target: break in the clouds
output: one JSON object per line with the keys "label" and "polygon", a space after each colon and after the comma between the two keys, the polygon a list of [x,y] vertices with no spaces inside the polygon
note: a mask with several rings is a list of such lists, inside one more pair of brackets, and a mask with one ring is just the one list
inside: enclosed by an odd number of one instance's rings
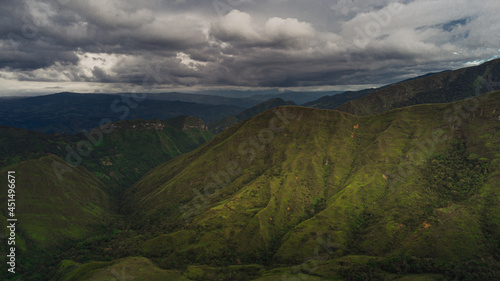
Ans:
{"label": "break in the clouds", "polygon": [[500,38],[496,35],[500,29],[499,0],[462,1],[458,0],[372,1],[350,0],[327,1],[281,0],[223,0],[207,1],[195,0],[149,1],[121,0],[8,0],[3,2],[0,12],[0,96],[25,91],[48,92],[60,89],[75,91],[127,91],[143,87],[146,77],[152,78],[159,89],[199,89],[215,87],[244,87],[249,88],[272,87],[317,87],[385,84],[433,71],[458,68],[490,59],[500,54]]}

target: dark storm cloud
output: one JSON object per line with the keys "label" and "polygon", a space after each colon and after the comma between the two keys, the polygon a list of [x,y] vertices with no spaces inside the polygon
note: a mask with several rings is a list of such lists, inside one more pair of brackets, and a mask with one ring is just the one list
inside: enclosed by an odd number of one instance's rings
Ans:
{"label": "dark storm cloud", "polygon": [[185,86],[200,86],[296,87],[353,84],[384,84],[432,71],[464,66],[467,62],[490,58],[498,54],[499,38],[495,35],[499,27],[500,18],[494,11],[500,6],[498,1],[486,0],[476,2],[445,0],[439,1],[423,0],[394,2],[387,0],[368,1],[354,0],[325,1],[277,0],[273,1],[229,0],[202,1],[186,0],[169,1],[67,0],[25,0],[4,2],[0,14],[0,77],[9,81],[76,82],[101,83],[123,88],[125,84],[142,84],[145,76],[157,69],[162,85]]}

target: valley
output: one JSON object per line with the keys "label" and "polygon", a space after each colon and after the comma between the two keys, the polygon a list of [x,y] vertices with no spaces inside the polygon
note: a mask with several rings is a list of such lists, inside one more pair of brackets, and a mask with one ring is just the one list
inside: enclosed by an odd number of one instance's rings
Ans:
{"label": "valley", "polygon": [[[251,106],[203,104],[161,100],[141,103],[130,109],[130,117],[93,127],[103,115],[98,107],[83,106],[95,98],[102,108],[118,96],[99,96],[74,94],[39,97],[25,108],[38,108],[24,121],[15,119],[17,128],[6,122],[0,128],[0,173],[5,180],[9,171],[16,171],[16,226],[17,272],[15,276],[0,273],[2,280],[254,280],[494,280],[500,278],[500,149],[500,92],[492,79],[498,72],[498,59],[476,67],[435,74],[382,87],[324,97],[301,106],[277,97]],[[0,227],[7,229],[7,184],[0,187]],[[70,112],[80,112],[89,119],[69,118]],[[60,127],[69,119],[73,127]],[[81,108],[68,110],[73,102]],[[60,129],[47,130],[49,123]],[[52,108],[45,113],[40,110],[47,106]]]}

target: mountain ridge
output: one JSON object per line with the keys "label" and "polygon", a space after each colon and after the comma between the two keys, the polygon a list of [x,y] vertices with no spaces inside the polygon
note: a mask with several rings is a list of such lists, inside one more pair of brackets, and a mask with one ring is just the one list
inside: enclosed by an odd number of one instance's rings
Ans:
{"label": "mountain ridge", "polygon": [[244,108],[232,105],[209,105],[190,102],[153,100],[143,99],[147,94],[114,95],[99,94],[58,93],[56,94],[3,101],[0,105],[0,125],[21,128],[48,133],[55,132],[74,134],[100,126],[106,123],[124,120],[143,119],[160,119],[165,120],[184,115],[196,116],[208,123],[229,115],[240,113]]}
{"label": "mountain ridge", "polygon": [[[418,105],[393,110],[375,116],[361,117],[344,112],[288,106],[268,111],[232,127],[198,149],[158,166],[125,192],[125,209],[134,211],[128,214],[136,223],[137,230],[158,233],[157,237],[143,242],[142,253],[160,265],[171,259],[181,261],[194,257],[197,263],[233,263],[238,259],[245,263],[276,264],[296,264],[313,255],[321,241],[328,241],[328,259],[336,259],[352,255],[385,256],[413,255],[418,258],[431,257],[435,260],[463,262],[477,255],[492,255],[488,232],[498,238],[499,225],[489,226],[485,233],[485,220],[497,221],[499,212],[485,209],[486,198],[496,201],[500,199],[495,191],[499,175],[497,114],[500,91],[475,99],[479,106],[457,127],[453,112],[456,107],[463,106],[471,100],[446,104]],[[477,172],[480,176],[469,189],[461,191],[457,182],[449,182],[443,175],[450,167],[469,177]],[[263,131],[270,137],[270,120],[277,116],[294,116],[282,130],[274,132],[271,142],[262,142]],[[457,195],[447,195],[440,188],[419,180],[431,177],[457,188]],[[436,173],[424,174],[432,165],[443,165],[433,169]],[[469,231],[456,233],[469,223]],[[462,197],[460,192],[469,192],[474,196]],[[481,170],[484,165],[490,166],[489,171]],[[442,158],[451,160],[442,163]]]}
{"label": "mountain ridge", "polygon": [[[0,168],[7,167],[29,159],[36,159],[48,154],[53,154],[76,166],[83,165],[86,169],[95,173],[107,184],[120,189],[126,188],[148,171],[155,166],[176,156],[194,149],[214,136],[207,128],[201,119],[190,116],[181,116],[163,121],[158,119],[152,120],[124,120],[110,123],[103,127],[94,128],[88,132],[75,135],[62,134],[58,133],[48,134],[4,126],[0,126]],[[60,171],[60,175],[64,176],[64,169]]]}
{"label": "mountain ridge", "polygon": [[500,82],[492,81],[493,77],[500,77],[500,59],[495,59],[476,66],[458,69],[459,70],[441,72],[430,76],[425,76],[417,79],[407,80],[383,88],[358,99],[349,101],[337,107],[335,109],[358,115],[371,115],[383,112],[391,109],[404,107],[417,104],[454,102],[496,90],[500,87]]}

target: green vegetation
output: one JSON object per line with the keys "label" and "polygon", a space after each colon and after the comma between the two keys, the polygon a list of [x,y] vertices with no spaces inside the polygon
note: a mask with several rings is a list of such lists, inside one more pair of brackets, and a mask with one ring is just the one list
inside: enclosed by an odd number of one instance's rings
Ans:
{"label": "green vegetation", "polygon": [[[288,106],[267,111],[231,127],[203,144],[211,135],[199,119],[185,117],[169,121],[129,121],[115,123],[116,131],[108,135],[83,165],[68,175],[68,183],[60,183],[50,169],[53,162],[64,163],[57,156],[51,155],[11,166],[20,175],[19,215],[24,221],[20,230],[22,280],[104,280],[132,278],[138,280],[405,280],[498,280],[500,276],[500,195],[498,191],[500,179],[500,140],[499,125],[500,91],[475,99],[446,104],[418,105],[393,110],[373,116],[356,116],[345,112]],[[115,186],[105,184],[117,181],[123,186],[135,180],[135,168],[145,175],[116,197]],[[171,159],[148,171],[147,160],[156,161],[186,152],[201,144],[199,148]],[[4,205],[0,219],[5,220]]]}
{"label": "green vegetation", "polygon": [[[36,160],[30,160],[14,165],[8,169],[16,172],[15,216],[18,220],[16,227],[16,244],[18,260],[18,269],[22,272],[30,272],[35,275],[23,280],[35,280],[39,277],[46,276],[50,270],[49,266],[57,255],[70,245],[71,241],[75,241],[86,238],[99,232],[111,222],[114,202],[108,195],[109,189],[94,175],[81,167],[74,169],[66,174],[66,178],[64,182],[59,181],[52,168],[53,163],[64,165],[64,161],[55,155],[49,155]],[[0,186],[0,204],[2,217],[7,217],[7,184]],[[7,182],[7,169],[0,171],[2,181]],[[7,245],[6,241],[2,241],[2,253]],[[5,265],[5,255],[2,255],[2,261]],[[5,227],[1,232],[5,234]],[[5,270],[0,274],[6,274]]]}
{"label": "green vegetation", "polygon": [[[17,186],[16,193],[16,215],[22,223],[22,229],[28,237],[44,245],[50,245],[58,242],[59,238],[83,238],[88,232],[88,228],[92,225],[102,225],[107,223],[109,218],[108,214],[113,204],[107,193],[108,189],[96,176],[81,167],[67,173],[65,182],[59,181],[52,168],[53,163],[65,164],[58,156],[50,155],[36,160],[31,160],[12,166],[9,170],[16,171]],[[7,185],[2,185],[0,193],[2,212],[7,209]],[[6,178],[6,170],[1,170],[2,178]],[[44,202],[39,198],[45,198]]]}
{"label": "green vegetation", "polygon": [[445,199],[449,199],[461,201],[473,195],[484,182],[488,173],[488,164],[486,159],[478,159],[477,155],[473,154],[466,156],[466,150],[465,143],[457,141],[445,154],[439,155],[429,160],[426,167],[424,169],[424,173],[427,177],[428,182],[428,186],[432,189],[436,190],[443,195]]}
{"label": "green vegetation", "polygon": [[78,158],[82,160],[81,164],[88,170],[94,173],[109,186],[120,190],[130,186],[147,172],[156,166],[171,159],[176,156],[193,150],[215,136],[206,127],[202,120],[191,116],[181,116],[166,121],[156,120],[141,120],[123,121],[112,123],[112,130],[109,134],[104,130],[98,133],[91,133],[91,138],[98,142],[97,146],[92,145],[87,156],[77,153],[79,143],[90,141],[86,135],[47,134],[8,127],[0,126],[0,169],[30,159],[35,159],[52,153],[63,159],[69,159],[75,162]]}
{"label": "green vegetation", "polygon": [[[345,269],[333,267],[323,273],[324,278],[344,278],[348,280],[365,280],[360,278],[384,278],[392,274],[400,277],[405,274],[442,273],[449,279],[464,275],[460,268],[488,276],[498,274],[494,253],[499,251],[498,167],[499,162],[498,113],[500,91],[480,98],[478,107],[470,111],[470,118],[463,118],[459,126],[448,118],[451,111],[472,101],[451,104],[419,105],[391,111],[376,116],[360,117],[341,112],[293,107],[279,108],[296,117],[267,144],[258,140],[262,129],[268,128],[274,114],[271,110],[234,126],[197,150],[180,156],[154,169],[124,193],[124,209],[130,210],[135,231],[152,237],[146,241],[144,255],[165,268],[186,266],[193,263],[224,267],[239,261],[244,264],[260,264],[268,267],[299,264],[309,259],[333,260],[350,255],[363,255],[393,259],[430,259],[430,264],[438,264],[439,271],[425,265],[420,271],[401,265],[401,269],[393,269],[379,265],[349,266]],[[317,266],[301,273],[317,275]]]}
{"label": "green vegetation", "polygon": [[0,126],[0,169],[1,169],[20,162],[31,159],[36,159],[45,156],[49,153],[57,155],[62,158],[64,158],[66,154],[65,147],[79,140],[76,136],[60,134],[49,135],[42,133],[30,131],[23,129],[13,128],[4,126]]}
{"label": "green vegetation", "polygon": [[[113,123],[113,132],[103,135],[103,141],[92,152],[88,157],[84,157],[82,165],[89,170],[96,173],[99,177],[109,185],[117,187],[121,190],[130,186],[150,170],[159,164],[168,161],[176,156],[193,150],[213,137],[212,133],[208,131],[202,120],[194,117],[182,116],[167,121],[153,120],[144,120],[122,121]],[[80,139],[86,139],[82,135]],[[76,151],[76,145],[72,145]]]}
{"label": "green vegetation", "polygon": [[[164,270],[159,268],[146,258],[138,257],[131,257],[129,258],[123,259],[111,262],[94,262],[82,265],[79,265],[72,271],[59,280],[64,281],[79,281],[90,280],[94,281],[123,280],[129,280],[148,281],[152,280],[179,281],[190,281],[177,271],[169,270]],[[61,264],[61,271],[65,268],[64,264]]]}
{"label": "green vegetation", "polygon": [[[18,268],[20,272],[30,272],[22,280],[43,280],[57,265],[58,260],[65,258],[85,263],[95,259],[104,260],[134,253],[133,247],[125,243],[128,250],[122,250],[116,255],[105,249],[125,247],[121,242],[111,242],[110,239],[133,241],[134,235],[117,229],[124,229],[127,222],[117,212],[119,191],[131,184],[153,167],[182,153],[192,150],[213,137],[201,120],[195,117],[184,116],[165,121],[155,120],[138,120],[113,123],[113,133],[102,133],[102,141],[86,157],[79,155],[83,160],[82,165],[73,168],[64,162],[68,154],[68,149],[78,152],[78,144],[88,138],[83,135],[74,136],[61,134],[48,135],[41,133],[1,126],[0,143],[2,147],[2,175],[6,175],[6,170],[14,170],[18,176],[18,186],[16,215],[22,224],[16,231],[17,235],[16,248],[21,251]],[[3,230],[7,229],[5,215],[7,200],[6,184],[0,197],[2,210],[0,214]],[[54,169],[54,165],[65,172],[61,182]],[[2,252],[7,245],[6,241],[2,246]],[[99,139],[98,134],[92,134],[95,139]],[[40,266],[44,270],[34,270]]]}

